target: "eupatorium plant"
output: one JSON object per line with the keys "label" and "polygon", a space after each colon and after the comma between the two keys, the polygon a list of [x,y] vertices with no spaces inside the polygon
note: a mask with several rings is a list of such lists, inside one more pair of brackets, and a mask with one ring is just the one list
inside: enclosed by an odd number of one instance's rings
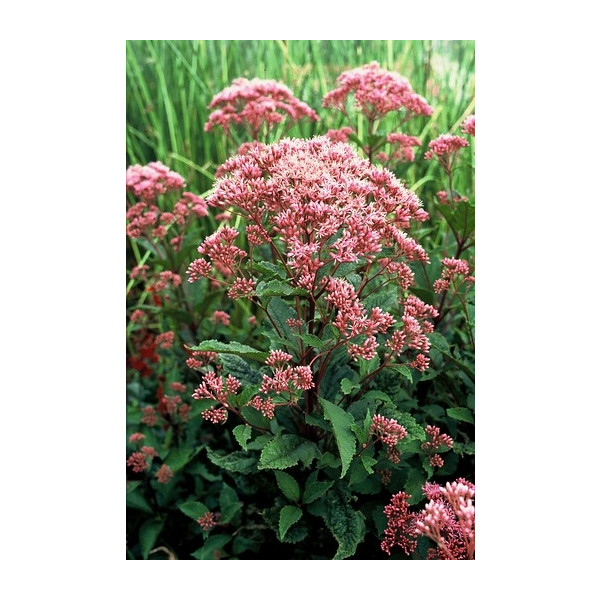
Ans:
{"label": "eupatorium plant", "polygon": [[[234,341],[206,340],[188,349],[193,359],[201,353],[214,353],[209,361],[192,364],[202,377],[193,394],[194,407],[211,427],[230,423],[241,450],[223,456],[217,446],[208,451],[211,462],[226,469],[243,461],[245,474],[274,470],[277,483],[291,504],[276,500],[272,511],[279,515],[278,537],[285,542],[303,536],[307,515],[322,516],[338,543],[337,559],[353,555],[365,533],[363,513],[352,507],[351,493],[405,479],[406,456],[420,456],[418,469],[431,473],[444,462],[430,457],[442,444],[426,446],[427,432],[385,392],[376,389],[375,382],[389,372],[412,381],[412,373],[428,369],[432,321],[438,312],[409,291],[414,282],[413,264],[429,262],[427,252],[407,233],[412,223],[428,219],[418,197],[387,170],[373,166],[347,144],[319,136],[310,140],[288,139],[272,145],[256,144],[228,160],[219,170],[221,175],[207,199],[208,205],[233,214],[244,227],[224,225],[203,240],[187,272],[190,284],[206,279],[225,292],[229,302],[241,304],[257,318],[256,347]],[[321,472],[320,494],[313,494]],[[281,471],[295,467],[294,476]],[[305,485],[302,501],[298,490]]]}

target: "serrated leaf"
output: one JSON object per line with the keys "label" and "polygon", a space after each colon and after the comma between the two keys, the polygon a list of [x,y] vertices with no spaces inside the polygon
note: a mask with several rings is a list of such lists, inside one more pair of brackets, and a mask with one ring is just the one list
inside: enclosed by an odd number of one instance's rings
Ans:
{"label": "serrated leaf", "polygon": [[236,491],[224,482],[220,493],[219,500],[221,515],[221,521],[224,523],[230,522],[236,514],[240,511],[242,504],[239,500]]}
{"label": "serrated leaf", "polygon": [[308,295],[308,292],[302,288],[294,287],[285,282],[277,280],[272,280],[268,281],[261,281],[257,286],[255,292],[259,298],[279,297],[288,296],[304,296]]}
{"label": "serrated leaf", "polygon": [[200,549],[191,554],[194,558],[201,560],[213,560],[217,558],[216,551],[220,550],[231,540],[232,536],[227,534],[218,534],[208,538]]}
{"label": "serrated leaf", "polygon": [[156,541],[164,525],[164,521],[152,520],[148,520],[140,527],[139,536],[140,547],[143,559],[146,560]]}
{"label": "serrated leaf", "polygon": [[234,377],[239,380],[242,386],[255,385],[262,383],[262,374],[256,369],[251,367],[248,362],[239,356],[234,354],[222,354],[219,358],[221,363],[225,369],[225,373]]}
{"label": "serrated leaf", "polygon": [[302,516],[302,511],[299,507],[295,506],[284,506],[281,510],[279,520],[279,530],[280,538],[284,538],[288,530],[292,525],[300,520]]}
{"label": "serrated leaf", "polygon": [[288,275],[285,269],[280,265],[279,265],[264,261],[260,261],[253,264],[253,269],[258,272],[267,276],[284,281],[287,279]]}
{"label": "serrated leaf", "polygon": [[255,457],[248,454],[242,451],[236,451],[222,456],[207,448],[207,456],[210,461],[217,466],[231,472],[237,472],[245,474],[256,472],[256,465],[257,461]]}
{"label": "serrated leaf", "polygon": [[301,437],[289,434],[274,437],[262,450],[258,466],[259,469],[284,469],[296,465],[300,460],[307,467],[311,464],[314,458],[319,458],[320,454],[316,444]]}
{"label": "serrated leaf", "polygon": [[350,379],[344,378],[341,380],[341,384],[340,386],[342,391],[344,395],[346,395],[350,394],[353,390],[361,388],[360,387],[359,383],[354,383],[349,380]]}
{"label": "serrated leaf", "polygon": [[268,358],[268,354],[243,344],[234,341],[226,343],[215,340],[205,340],[198,345],[190,348],[191,350],[200,351],[207,351],[216,352],[220,354],[231,354],[263,362]]}
{"label": "serrated leaf", "polygon": [[342,408],[324,399],[320,398],[320,402],[323,407],[325,419],[329,420],[332,423],[334,435],[339,452],[342,466],[340,478],[343,478],[349,467],[356,449],[356,437],[351,428],[354,421],[353,417]]}
{"label": "serrated leaf", "polygon": [[233,429],[233,434],[236,440],[240,445],[244,451],[247,451],[247,443],[251,436],[252,431],[252,427],[246,424],[242,424],[237,426]]}
{"label": "serrated leaf", "polygon": [[366,531],[363,514],[353,509],[350,504],[351,495],[346,486],[338,483],[326,495],[326,510],[323,518],[327,526],[338,543],[338,549],[333,559],[345,559],[355,554],[358,545],[363,539]]}
{"label": "serrated leaf", "polygon": [[205,515],[209,510],[207,506],[201,502],[189,500],[178,506],[179,510],[189,517],[196,521],[199,518]]}
{"label": "serrated leaf", "polygon": [[472,412],[468,408],[460,407],[446,409],[447,415],[452,418],[459,421],[463,421],[474,425],[474,420]]}
{"label": "serrated leaf", "polygon": [[309,504],[320,498],[330,489],[334,482],[332,481],[311,481],[310,483],[307,481],[303,497],[303,504]]}
{"label": "serrated leaf", "polygon": [[288,499],[294,502],[298,502],[300,498],[300,488],[298,482],[292,476],[285,472],[276,470],[274,472],[279,488]]}

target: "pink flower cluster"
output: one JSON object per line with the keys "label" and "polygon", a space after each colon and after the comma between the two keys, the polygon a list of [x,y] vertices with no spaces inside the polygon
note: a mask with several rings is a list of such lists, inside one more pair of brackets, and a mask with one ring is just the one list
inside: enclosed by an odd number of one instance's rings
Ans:
{"label": "pink flower cluster", "polygon": [[[190,192],[184,192],[181,197],[174,205],[172,211],[161,211],[156,202],[159,195],[178,190],[185,186],[185,181],[182,176],[158,162],[144,166],[136,165],[129,167],[126,174],[127,190],[132,192],[140,201],[128,207],[126,215],[128,222],[126,232],[129,237],[136,239],[144,235],[149,238],[163,239],[167,237],[170,226],[178,226],[172,231],[177,233],[169,241],[176,251],[180,249],[183,239],[183,232],[191,215],[202,217],[208,215],[208,208],[204,199]],[[177,228],[182,228],[178,233]]]}
{"label": "pink flower cluster", "polygon": [[173,472],[171,468],[165,463],[157,471],[155,476],[158,481],[158,483],[162,484],[166,484],[170,481],[173,476]]}
{"label": "pink flower cluster", "polygon": [[426,506],[416,517],[413,523],[414,532],[418,535],[423,535],[435,542],[437,549],[429,551],[428,559],[449,560],[473,560],[475,551],[475,509],[474,505],[475,485],[460,477],[455,481],[444,486],[428,484],[423,488],[429,501]]}
{"label": "pink flower cluster", "polygon": [[207,409],[202,412],[203,418],[215,424],[223,424],[227,419],[227,410],[230,406],[229,400],[229,396],[237,394],[241,386],[239,380],[228,374],[226,378],[211,372],[205,374],[201,383],[193,392],[192,397],[197,400],[206,399],[216,401],[220,406]]}
{"label": "pink flower cluster", "polygon": [[350,134],[354,133],[354,129],[348,126],[344,126],[339,129],[330,129],[326,132],[325,136],[334,142],[347,142]]}
{"label": "pink flower cluster", "polygon": [[256,395],[249,403],[248,405],[253,408],[260,412],[264,416],[269,419],[273,419],[275,415],[275,405],[270,398],[264,399]]}
{"label": "pink flower cluster", "polygon": [[385,538],[381,545],[382,550],[390,554],[392,546],[399,545],[408,556],[415,550],[418,536],[426,536],[436,543],[437,548],[429,551],[427,559],[450,560],[473,560],[475,552],[475,509],[474,505],[475,485],[460,477],[455,481],[444,486],[433,484],[426,484],[423,489],[429,502],[422,511],[415,513],[411,512],[407,500],[411,497],[402,491],[393,496],[390,503],[383,509],[388,521],[384,534]]}
{"label": "pink flower cluster", "polygon": [[447,134],[443,134],[428,143],[429,150],[425,153],[424,157],[427,161],[436,157],[442,167],[447,173],[451,172],[456,154],[461,148],[470,146],[468,142],[464,137]]}
{"label": "pink flower cluster", "polygon": [[[333,142],[324,136],[307,140],[287,140],[268,146],[252,146],[245,154],[232,157],[222,167],[224,177],[218,180],[207,201],[209,205],[224,209],[231,207],[248,219],[248,239],[251,244],[268,243],[273,251],[281,256],[280,246],[274,242],[282,240],[285,248],[285,265],[290,277],[290,284],[308,291],[317,297],[326,292],[328,305],[337,311],[334,324],[342,332],[349,354],[354,358],[373,358],[378,346],[375,336],[386,332],[396,322],[392,316],[376,307],[368,314],[358,297],[360,292],[344,279],[317,275],[319,269],[334,271],[342,263],[364,263],[369,269],[383,248],[389,249],[385,263],[379,263],[373,277],[385,273],[405,288],[413,283],[413,273],[406,263],[410,261],[429,262],[427,254],[405,231],[413,220],[422,221],[428,218],[418,197],[410,191],[389,171],[375,167],[359,157],[348,144]],[[244,273],[246,253],[233,244],[239,234],[234,228],[224,227],[206,238],[198,250],[207,257],[194,260],[188,270],[190,282],[219,273],[223,277],[235,278],[229,297],[253,293],[253,279]],[[427,352],[427,339],[418,337],[416,327],[405,326],[408,347]],[[427,368],[423,357],[415,364],[420,368]],[[430,332],[430,328],[418,326],[419,331]]]}
{"label": "pink flower cluster", "polygon": [[473,114],[465,119],[461,126],[461,131],[464,133],[475,137],[475,115]]}
{"label": "pink flower cluster", "polygon": [[389,153],[383,152],[378,153],[376,157],[381,163],[389,163],[397,161],[402,162],[413,162],[415,158],[415,153],[412,147],[417,147],[421,146],[421,141],[417,137],[399,133],[392,133],[387,135],[387,141],[390,146]]}
{"label": "pink flower cluster", "polygon": [[132,453],[125,463],[132,468],[133,472],[144,472],[150,468],[152,459],[158,455],[155,449],[150,446],[143,446],[140,451]]}
{"label": "pink flower cluster", "polygon": [[404,120],[420,115],[430,116],[434,111],[425,99],[414,92],[409,82],[398,74],[381,68],[375,61],[358,68],[344,72],[337,79],[338,87],[325,95],[323,99],[323,107],[330,107],[341,111],[347,115],[346,106],[348,97],[353,94],[356,104],[369,120],[379,119],[389,112],[404,109],[405,113]]}
{"label": "pink flower cluster", "polygon": [[181,175],[176,172],[172,171],[162,163],[157,161],[144,166],[138,164],[130,166],[127,170],[126,175],[126,187],[135,197],[147,202],[153,202],[160,195],[183,188],[185,185],[185,181]]}
{"label": "pink flower cluster", "polygon": [[266,395],[270,392],[275,392],[276,394],[289,393],[298,390],[306,390],[314,387],[312,372],[310,366],[300,366],[294,367],[286,366],[293,357],[289,354],[279,350],[271,351],[271,352],[265,364],[271,367],[273,371],[273,376],[263,375],[262,383],[260,388],[260,392]]}
{"label": "pink flower cluster", "polygon": [[244,125],[249,127],[253,140],[259,138],[259,130],[263,124],[277,124],[287,118],[294,122],[306,117],[318,122],[319,118],[313,109],[296,98],[288,87],[274,80],[270,80],[238,78],[233,81],[232,85],[219,92],[212,100],[209,105],[209,109],[216,109],[209,115],[209,119],[205,126],[205,130],[210,131],[216,126],[221,126],[227,135],[233,125]]}
{"label": "pink flower cluster", "polygon": [[468,284],[474,283],[475,278],[469,275],[470,271],[470,268],[466,260],[460,259],[450,258],[446,258],[442,260],[443,269],[442,270],[441,278],[434,282],[434,291],[439,294],[449,289],[451,283],[457,284],[460,277]]}
{"label": "pink flower cluster", "polygon": [[409,294],[404,303],[404,313],[402,319],[403,328],[395,331],[385,345],[399,356],[408,350],[415,350],[420,352],[410,366],[421,371],[427,370],[429,364],[428,353],[431,346],[426,334],[433,332],[433,324],[427,319],[432,319],[438,316],[438,311],[432,306],[425,303],[415,296]]}
{"label": "pink flower cluster", "polygon": [[218,524],[220,515],[218,513],[208,512],[201,517],[197,519],[197,522],[205,532],[208,531]]}
{"label": "pink flower cluster", "polygon": [[400,453],[396,447],[397,443],[407,435],[407,430],[394,419],[389,419],[381,415],[373,415],[370,431],[371,435],[376,435],[378,439],[386,446],[387,456],[394,463],[398,463],[400,459]]}
{"label": "pink flower cluster", "polygon": [[226,311],[215,310],[212,315],[211,320],[215,323],[221,324],[225,326],[230,326],[230,316]]}
{"label": "pink flower cluster", "polygon": [[453,439],[448,434],[441,434],[440,428],[434,426],[428,425],[425,430],[428,440],[422,444],[421,448],[429,457],[429,462],[432,467],[442,467],[444,462],[441,456],[435,452],[444,445],[448,448],[452,448],[454,443]]}
{"label": "pink flower cluster", "polygon": [[191,351],[191,355],[186,361],[187,366],[192,369],[196,370],[200,370],[204,366],[216,361],[218,358],[218,353],[212,352],[195,351]]}

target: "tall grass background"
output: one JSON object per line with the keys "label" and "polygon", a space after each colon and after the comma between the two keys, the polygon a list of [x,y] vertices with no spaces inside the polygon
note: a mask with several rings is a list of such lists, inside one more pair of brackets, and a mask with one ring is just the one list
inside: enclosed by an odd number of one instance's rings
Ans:
{"label": "tall grass background", "polygon": [[[435,110],[431,118],[420,117],[405,124],[403,131],[420,137],[423,142],[422,154],[428,141],[442,133],[459,131],[460,122],[474,110],[475,41],[321,40],[197,40],[191,41],[127,41],[126,116],[126,143],[127,165],[159,160],[181,173],[188,180],[188,189],[200,193],[210,190],[215,167],[226,160],[228,152],[224,137],[218,129],[206,133],[204,127],[210,113],[208,106],[213,96],[238,77],[272,79],[285,83],[297,97],[315,109],[323,120],[317,123],[303,122],[294,125],[287,134],[292,137],[307,137],[324,133],[330,128],[343,125],[341,113],[320,107],[324,94],[336,86],[336,79],[344,71],[375,60],[384,68],[400,73],[409,80],[415,91],[425,97]],[[433,180],[434,162],[419,161],[404,168],[399,174],[416,190]],[[472,191],[472,181],[467,173],[469,181],[457,182]],[[427,191],[431,194],[440,189],[439,185]]]}

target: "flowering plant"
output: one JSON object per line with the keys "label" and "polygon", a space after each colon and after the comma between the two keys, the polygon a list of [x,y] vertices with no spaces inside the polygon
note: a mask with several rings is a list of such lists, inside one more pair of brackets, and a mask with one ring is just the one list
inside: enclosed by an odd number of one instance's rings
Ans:
{"label": "flowering plant", "polygon": [[[278,83],[240,79],[213,99],[207,130],[219,124],[228,136],[237,127],[247,127],[250,140],[217,169],[213,189],[199,195],[187,191],[185,179],[160,163],[131,166],[127,173],[127,232],[135,254],[130,283],[129,364],[137,375],[129,386],[128,504],[137,543],[130,552],[145,558],[161,550],[171,558],[385,558],[399,547],[398,558],[472,559],[474,555],[474,487],[461,475],[472,476],[468,466],[462,470],[458,462],[473,455],[472,425],[473,375],[469,353],[472,342],[472,268],[469,263],[472,235],[441,247],[430,240],[448,240],[447,219],[431,223],[430,212],[453,215],[459,205],[450,189],[450,203],[423,201],[391,171],[378,165],[385,142],[391,146],[385,165],[414,161],[422,140],[402,131],[380,136],[375,132],[384,117],[400,116],[401,123],[433,111],[405,80],[372,64],[343,74],[323,103],[352,116],[346,100],[350,93],[369,124],[364,141],[349,127],[328,131],[325,136],[266,143],[275,123],[316,114]],[[446,175],[454,173],[460,142],[431,144],[426,158],[437,159]],[[456,337],[456,307],[464,307],[468,335]],[[417,504],[430,501],[420,513]]]}

